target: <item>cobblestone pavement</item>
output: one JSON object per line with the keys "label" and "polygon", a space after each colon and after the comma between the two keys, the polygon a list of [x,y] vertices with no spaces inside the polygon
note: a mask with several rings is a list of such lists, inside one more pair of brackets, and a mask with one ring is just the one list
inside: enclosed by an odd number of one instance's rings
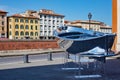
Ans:
{"label": "cobblestone pavement", "polygon": [[[20,63],[8,64],[0,65],[0,80],[120,80],[120,59],[111,59],[107,60],[106,64],[104,64],[104,75],[105,73],[104,77],[98,78],[91,78],[77,79],[73,76],[78,75],[78,70],[72,70],[70,71],[62,70],[62,67],[65,67],[63,63],[63,59],[55,59],[52,61],[42,60],[40,61],[28,63]],[[68,64],[72,65],[75,64],[71,62]]]}

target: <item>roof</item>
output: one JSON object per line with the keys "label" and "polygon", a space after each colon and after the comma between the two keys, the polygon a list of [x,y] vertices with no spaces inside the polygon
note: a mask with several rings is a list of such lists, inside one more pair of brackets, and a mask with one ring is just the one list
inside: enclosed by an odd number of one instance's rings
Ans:
{"label": "roof", "polygon": [[25,18],[37,19],[40,19],[38,17],[32,16],[23,16],[19,14],[15,14],[11,16],[8,17],[14,17]]}
{"label": "roof", "polygon": [[70,23],[72,21],[69,21],[65,20],[64,23]]}
{"label": "roof", "polygon": [[[89,24],[89,21],[87,20],[77,20],[70,23],[72,24],[81,23],[85,23]],[[101,22],[99,21],[91,20],[90,23],[93,24],[101,24]]]}
{"label": "roof", "polygon": [[54,13],[54,11],[46,9],[41,9],[39,13],[40,14],[49,15],[56,16],[60,16],[64,17],[64,15],[62,15]]}
{"label": "roof", "polygon": [[0,9],[0,13],[8,13],[8,12],[1,10]]}
{"label": "roof", "polygon": [[43,12],[39,12],[39,14],[49,15],[56,16],[60,16],[64,17],[66,16],[54,13],[49,13]]}

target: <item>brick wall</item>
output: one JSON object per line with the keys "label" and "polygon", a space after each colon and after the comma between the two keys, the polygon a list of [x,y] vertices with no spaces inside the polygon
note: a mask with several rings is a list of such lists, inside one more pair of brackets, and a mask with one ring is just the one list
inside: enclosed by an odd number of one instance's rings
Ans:
{"label": "brick wall", "polygon": [[58,44],[57,46],[57,41],[47,41],[33,40],[3,40],[5,41],[0,41],[0,50],[18,50],[31,49],[41,49],[54,48],[59,48]]}

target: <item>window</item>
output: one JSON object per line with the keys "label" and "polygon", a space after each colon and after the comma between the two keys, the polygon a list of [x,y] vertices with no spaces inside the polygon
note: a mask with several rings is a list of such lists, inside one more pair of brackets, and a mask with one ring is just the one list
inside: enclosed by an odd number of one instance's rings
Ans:
{"label": "window", "polygon": [[25,29],[29,29],[29,26],[27,25],[26,24]]}
{"label": "window", "polygon": [[30,20],[30,23],[33,23],[33,20]]}
{"label": "window", "polygon": [[4,25],[4,21],[2,21],[2,25]]}
{"label": "window", "polygon": [[46,15],[43,17],[46,18]]}
{"label": "window", "polygon": [[37,30],[37,26],[35,26],[35,30]]}
{"label": "window", "polygon": [[53,26],[54,31],[55,30],[55,26]]}
{"label": "window", "polygon": [[42,18],[42,15],[40,15],[40,18]]}
{"label": "window", "polygon": [[28,23],[29,23],[28,19],[26,19],[25,22]]}
{"label": "window", "polygon": [[42,18],[41,20],[40,18],[40,24],[44,23],[43,22]]}
{"label": "window", "polygon": [[51,31],[50,30],[48,34],[51,35]]}
{"label": "window", "polygon": [[20,25],[20,29],[24,29],[24,26],[22,25]]}
{"label": "window", "polygon": [[26,34],[28,37],[29,33],[30,32],[25,32],[25,36]]}
{"label": "window", "polygon": [[4,17],[6,16],[2,15],[2,19],[4,19]]}
{"label": "window", "polygon": [[38,36],[38,32],[35,32],[35,36]]}
{"label": "window", "polygon": [[9,35],[12,35],[12,32],[10,30]]}
{"label": "window", "polygon": [[15,19],[15,22],[19,22],[19,20],[17,19]]}
{"label": "window", "polygon": [[55,24],[55,20],[53,20],[53,24]]}
{"label": "window", "polygon": [[12,28],[10,24],[9,26],[10,30]]}
{"label": "window", "polygon": [[18,39],[18,37],[15,37],[15,39]]}
{"label": "window", "polygon": [[33,30],[33,26],[31,24],[31,30]]}
{"label": "window", "polygon": [[4,31],[4,27],[2,27],[2,31]]}
{"label": "window", "polygon": [[47,31],[46,32],[45,30],[44,35],[47,36]]}
{"label": "window", "polygon": [[50,19],[51,17],[49,14],[48,18]]}
{"label": "window", "polygon": [[33,32],[32,33],[31,31],[30,36],[33,36]]}
{"label": "window", "polygon": [[36,25],[38,22],[38,20],[35,20]]}
{"label": "window", "polygon": [[17,25],[15,25],[15,29],[19,29],[19,26]]}
{"label": "window", "polygon": [[20,19],[20,22],[24,22],[24,19]]}
{"label": "window", "polygon": [[50,19],[48,23],[51,24],[51,20]]}
{"label": "window", "polygon": [[41,30],[40,33],[41,37],[43,34],[43,32]]}
{"label": "window", "polygon": [[23,36],[24,34],[23,30],[22,32],[21,30],[20,35]]}
{"label": "window", "polygon": [[44,29],[47,30],[47,26],[45,25]]}
{"label": "window", "polygon": [[51,26],[49,26],[49,31],[51,28]]}
{"label": "window", "polygon": [[18,30],[17,32],[16,30],[15,35],[18,36],[19,34]]}
{"label": "window", "polygon": [[63,23],[63,21],[60,22]]}
{"label": "window", "polygon": [[43,30],[43,28],[41,24],[40,26],[40,30]]}
{"label": "window", "polygon": [[44,24],[47,24],[47,20],[46,21],[45,19]]}

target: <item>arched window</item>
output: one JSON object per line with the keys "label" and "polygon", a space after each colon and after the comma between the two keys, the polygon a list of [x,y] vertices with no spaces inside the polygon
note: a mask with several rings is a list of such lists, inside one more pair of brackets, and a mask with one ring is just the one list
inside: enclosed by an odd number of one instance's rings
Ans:
{"label": "arched window", "polygon": [[26,34],[28,37],[29,33],[30,32],[25,32],[25,36]]}
{"label": "arched window", "polygon": [[15,19],[15,22],[19,22],[19,20],[17,19]]}
{"label": "arched window", "polygon": [[18,30],[17,32],[16,30],[15,35],[17,35],[18,37],[19,34]]}
{"label": "arched window", "polygon": [[15,29],[19,29],[19,26],[17,25],[15,25]]}
{"label": "arched window", "polygon": [[33,23],[33,20],[30,20],[30,23]]}
{"label": "arched window", "polygon": [[20,25],[20,29],[24,29],[24,26],[22,25]]}
{"label": "arched window", "polygon": [[38,36],[38,32],[35,32],[35,36]]}
{"label": "arched window", "polygon": [[10,30],[9,35],[12,35],[12,32]]}
{"label": "arched window", "polygon": [[33,36],[33,32],[32,33],[31,31],[30,36]]}
{"label": "arched window", "polygon": [[35,26],[35,30],[37,30],[37,26]]}
{"label": "arched window", "polygon": [[24,19],[20,19],[20,22],[24,22]]}
{"label": "arched window", "polygon": [[23,30],[22,32],[21,30],[20,35],[23,36],[24,34]]}
{"label": "arched window", "polygon": [[27,25],[26,24],[25,29],[29,29],[29,26]]}

